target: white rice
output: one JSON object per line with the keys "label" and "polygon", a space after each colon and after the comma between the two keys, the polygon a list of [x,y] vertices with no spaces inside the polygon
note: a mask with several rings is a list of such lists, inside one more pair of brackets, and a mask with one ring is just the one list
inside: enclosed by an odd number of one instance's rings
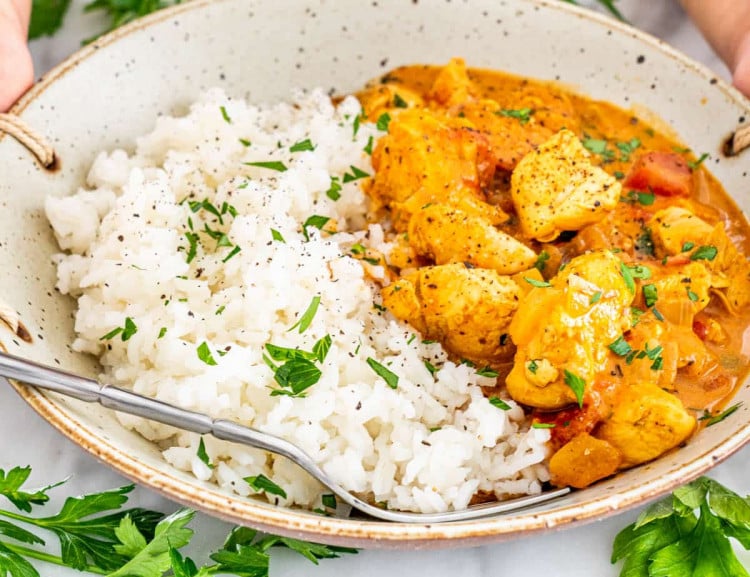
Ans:
{"label": "white rice", "polygon": [[[352,128],[361,106],[351,97],[334,107],[322,90],[296,95],[293,102],[267,107],[252,106],[213,89],[182,118],[161,117],[152,133],[138,140],[134,155],[119,150],[99,154],[88,176],[88,187],[67,198],[48,198],[46,212],[65,255],[58,255],[59,290],[78,299],[73,349],[98,356],[104,369],[100,379],[186,408],[249,425],[296,443],[347,489],[392,508],[428,512],[464,508],[479,490],[500,496],[539,492],[548,475],[545,464],[549,431],[530,428],[521,408],[507,398],[512,410],[504,411],[490,404],[479,387],[494,384],[467,365],[450,362],[439,344],[425,344],[415,331],[378,307],[379,290],[350,255],[353,243],[379,244],[383,233],[376,225],[363,232],[366,200],[357,181],[345,183],[336,202],[326,195],[333,177],[341,178],[354,166],[371,174],[372,168],[364,147],[380,133],[368,122]],[[164,458],[172,465],[244,496],[255,493],[243,478],[263,474],[285,490],[287,498],[266,494],[270,502],[319,508],[324,489],[287,460],[207,436],[203,440],[211,467],[198,456],[201,437],[137,418],[120,416],[121,422],[162,446]],[[328,334],[333,344],[321,367],[323,377],[300,398],[270,395],[279,386],[263,358],[265,344],[307,350]],[[188,263],[190,222],[194,232],[208,228],[226,233],[230,245],[216,248],[217,242],[202,234],[192,261]],[[342,232],[328,236],[309,226],[307,241],[300,225],[313,214],[334,218]],[[318,309],[306,331],[290,330],[316,296],[321,297]],[[397,387],[392,389],[366,362],[371,357],[399,376]],[[206,209],[193,211],[189,202],[206,200],[217,208],[231,205],[237,211],[218,218]],[[121,333],[105,340],[101,337],[124,324],[129,317],[138,330],[124,342]],[[242,163],[280,161],[288,168],[283,173]],[[290,146],[307,138],[315,145],[314,151],[290,152]],[[216,364],[208,365],[196,351],[205,342]],[[425,360],[440,369],[432,375]],[[241,250],[227,259],[235,245]]]}

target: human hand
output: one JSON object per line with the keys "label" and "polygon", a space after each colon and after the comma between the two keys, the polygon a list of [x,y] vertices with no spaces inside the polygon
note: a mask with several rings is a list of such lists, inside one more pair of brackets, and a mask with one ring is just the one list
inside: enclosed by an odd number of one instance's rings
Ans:
{"label": "human hand", "polygon": [[750,98],[750,3],[745,1],[729,0],[681,0],[682,5],[719,56],[727,65],[732,73],[734,86]]}
{"label": "human hand", "polygon": [[27,33],[31,10],[31,0],[0,0],[0,112],[6,111],[33,82],[33,64],[27,44]]}

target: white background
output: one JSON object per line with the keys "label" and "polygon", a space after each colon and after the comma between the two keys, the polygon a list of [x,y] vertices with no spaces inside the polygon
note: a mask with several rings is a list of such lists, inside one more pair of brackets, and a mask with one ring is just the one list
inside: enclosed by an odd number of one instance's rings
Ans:
{"label": "white background", "polygon": [[[274,551],[271,567],[271,577],[294,576],[376,576],[396,573],[401,577],[469,577],[480,576],[527,577],[531,575],[616,577],[620,566],[610,564],[611,544],[618,531],[634,520],[639,511],[635,510],[581,527],[473,549],[449,549],[430,551],[388,551],[368,550],[336,560],[324,560],[317,568],[301,557],[282,550]],[[59,434],[23,403],[5,383],[0,383],[0,437],[3,444],[0,466],[4,471],[17,465],[30,465],[33,469],[30,486],[37,487],[71,477],[64,486],[53,490],[50,512],[68,496],[123,486],[127,481]],[[685,18],[678,7],[669,0],[620,0],[619,5],[634,24],[665,39],[691,56],[717,71],[726,79],[726,71]],[[80,41],[101,29],[101,18],[96,15],[82,15],[83,0],[73,0],[70,13],[61,32],[53,38],[36,41],[32,44],[37,73],[41,74],[61,61],[80,46]],[[199,513],[191,525],[197,532],[186,552],[198,562],[204,562],[208,551],[218,548],[231,526]],[[750,493],[750,477],[746,463],[750,453],[749,447],[713,470],[711,476],[742,495]],[[177,506],[144,488],[137,488],[132,499],[133,503],[167,512],[175,510]],[[46,577],[69,577],[80,573],[38,563],[39,572]],[[742,551],[740,559],[750,568],[750,555]]]}

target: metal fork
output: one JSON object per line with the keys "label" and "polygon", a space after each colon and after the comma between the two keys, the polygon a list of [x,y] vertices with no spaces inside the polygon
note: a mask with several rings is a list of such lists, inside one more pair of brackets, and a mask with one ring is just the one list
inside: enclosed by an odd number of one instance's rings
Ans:
{"label": "metal fork", "polygon": [[5,353],[0,352],[0,375],[87,402],[97,402],[107,408],[148,419],[200,434],[211,434],[217,438],[246,445],[286,457],[295,463],[329,489],[340,499],[355,509],[372,517],[389,521],[405,523],[438,523],[454,521],[461,521],[515,511],[561,497],[569,492],[570,488],[563,488],[514,499],[471,506],[466,509],[434,513],[419,513],[390,510],[369,504],[346,490],[324,471],[299,447],[283,439],[226,419],[214,419],[207,415],[191,411],[120,388],[112,386]]}

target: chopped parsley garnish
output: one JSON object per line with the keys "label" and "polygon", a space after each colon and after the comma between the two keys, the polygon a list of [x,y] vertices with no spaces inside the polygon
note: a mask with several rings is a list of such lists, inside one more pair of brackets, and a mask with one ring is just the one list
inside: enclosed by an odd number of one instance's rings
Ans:
{"label": "chopped parsley garnish", "polygon": [[252,143],[250,140],[242,138],[240,138],[239,141],[244,147],[249,147],[253,144]]}
{"label": "chopped parsley garnish", "polygon": [[[646,312],[636,307],[631,307],[631,323],[634,328],[639,322],[642,315]],[[651,309],[654,311],[657,309]]]}
{"label": "chopped parsley garnish", "polygon": [[483,377],[491,378],[495,378],[499,376],[499,373],[488,366],[485,367],[476,371],[476,374]]}
{"label": "chopped parsley garnish", "polygon": [[690,169],[694,170],[698,168],[705,160],[709,158],[710,155],[707,153],[703,153],[697,160],[688,162],[687,164]]}
{"label": "chopped parsley garnish", "polygon": [[161,328],[157,337],[157,339],[161,339],[162,338],[166,335],[167,331],[167,327],[161,327]]}
{"label": "chopped parsley garnish", "polygon": [[642,290],[646,307],[650,308],[654,306],[658,299],[657,286],[653,284],[647,284],[642,286]]}
{"label": "chopped parsley garnish", "polygon": [[374,138],[371,134],[368,139],[367,143],[363,149],[363,151],[369,155],[373,154],[372,153],[374,141]]}
{"label": "chopped parsley garnish", "polygon": [[334,494],[323,494],[321,497],[322,503],[324,507],[332,509],[337,509],[337,503],[336,498]]}
{"label": "chopped parsley garnish", "polygon": [[505,117],[514,118],[518,120],[523,125],[527,124],[530,120],[535,111],[530,108],[524,108],[520,109],[502,109],[495,112],[496,115]]}
{"label": "chopped parsley garnish", "polygon": [[331,335],[327,334],[316,342],[313,346],[312,352],[320,363],[324,362],[330,349],[332,344],[332,340]]}
{"label": "chopped parsley garnish", "polygon": [[259,475],[244,477],[243,480],[245,480],[251,488],[258,492],[263,491],[267,493],[279,496],[283,498],[287,498],[286,492],[279,486],[271,480],[260,473]]}
{"label": "chopped parsley garnish", "polygon": [[315,147],[309,138],[298,142],[297,142],[290,147],[290,152],[314,151]]}
{"label": "chopped parsley garnish", "polygon": [[340,199],[341,197],[342,186],[338,177],[333,176],[330,181],[330,185],[326,192],[326,196],[332,200],[336,201]]}
{"label": "chopped parsley garnish", "polygon": [[101,340],[109,340],[120,334],[122,342],[128,341],[138,330],[137,326],[130,317],[125,317],[124,326],[118,327],[98,339]]}
{"label": "chopped parsley garnish", "polygon": [[218,364],[217,363],[213,356],[207,343],[208,342],[203,341],[197,348],[197,354],[199,359],[206,364],[210,366],[214,366]]}
{"label": "chopped parsley garnish", "polygon": [[360,179],[370,177],[369,173],[355,166],[350,165],[351,172],[348,172],[343,175],[343,183],[353,182]]}
{"label": "chopped parsley garnish", "polygon": [[322,373],[318,367],[316,367],[312,361],[302,358],[292,358],[276,369],[274,373],[274,379],[280,385],[281,389],[274,389],[271,393],[272,396],[280,395],[299,396],[307,389],[315,384],[320,380]]}
{"label": "chopped parsley garnish", "polygon": [[555,423],[535,422],[531,425],[532,428],[537,429],[551,429],[556,427]]}
{"label": "chopped parsley garnish", "polygon": [[643,255],[652,257],[655,253],[654,250],[655,248],[650,227],[642,226],[640,235],[637,238],[635,244],[635,249]]}
{"label": "chopped parsley garnish", "polygon": [[695,302],[699,300],[699,296],[693,291],[688,287],[686,287],[686,289],[687,295],[690,301]]}
{"label": "chopped parsley garnish", "polygon": [[394,373],[373,358],[368,357],[366,361],[376,374],[382,378],[391,389],[396,389],[398,385],[399,377]]}
{"label": "chopped parsley garnish", "polygon": [[196,257],[197,253],[197,249],[199,238],[198,233],[192,232],[186,232],[185,237],[189,244],[186,256],[186,262],[189,263]]}
{"label": "chopped parsley garnish", "polygon": [[426,360],[424,360],[424,365],[426,369],[430,372],[430,374],[434,375],[438,370],[433,364]]}
{"label": "chopped parsley garnish", "polygon": [[544,288],[550,287],[552,286],[550,282],[546,281],[540,281],[536,279],[527,277],[523,277],[525,281],[535,287]]}
{"label": "chopped parsley garnish", "polygon": [[350,252],[353,254],[357,255],[361,255],[365,254],[366,250],[366,247],[360,243],[356,243],[350,247]]}
{"label": "chopped parsley garnish", "polygon": [[633,294],[635,294],[635,284],[633,275],[631,270],[624,262],[620,262],[620,271],[625,283],[627,288]]}
{"label": "chopped parsley garnish", "polygon": [[690,260],[696,261],[697,260],[707,260],[712,261],[717,257],[718,251],[716,247],[711,245],[703,245],[696,249],[690,256]]}
{"label": "chopped parsley garnish", "polygon": [[664,321],[664,317],[655,307],[651,309],[653,313],[655,318],[660,321]]}
{"label": "chopped parsley garnish", "polygon": [[222,105],[223,106],[220,106],[221,115],[225,122],[231,124],[232,120],[229,115],[226,109],[226,107]]}
{"label": "chopped parsley garnish", "polygon": [[620,162],[629,162],[631,154],[641,146],[641,142],[638,138],[634,138],[629,141],[625,142],[617,142],[615,145],[620,153]]}
{"label": "chopped parsley garnish", "polygon": [[533,360],[528,361],[526,366],[530,373],[535,374],[537,374],[536,373],[538,369],[538,364],[536,360],[532,359]]}
{"label": "chopped parsley garnish", "polygon": [[307,231],[307,227],[312,227],[317,229],[322,230],[325,225],[330,221],[329,217],[318,215],[309,216],[303,224],[302,229],[303,235],[306,241],[309,241],[309,235]]}
{"label": "chopped parsley garnish", "polygon": [[693,249],[695,245],[693,242],[687,241],[682,245],[681,252],[685,252],[689,251]]}
{"label": "chopped parsley garnish", "polygon": [[499,409],[505,411],[513,409],[508,403],[501,399],[495,396],[488,398],[490,404],[495,407]]}
{"label": "chopped parsley garnish", "polygon": [[280,172],[284,172],[288,170],[286,166],[283,162],[279,161],[259,161],[257,162],[244,162],[245,165],[257,167],[264,168]]}
{"label": "chopped parsley garnish", "polygon": [[352,139],[356,138],[360,128],[362,120],[367,120],[363,110],[355,116],[353,123],[353,130]]}
{"label": "chopped parsley garnish", "polygon": [[206,450],[204,441],[202,436],[201,436],[198,447],[196,455],[202,463],[203,463],[207,466],[213,470],[214,466],[211,462]]}
{"label": "chopped parsley garnish", "polygon": [[625,340],[624,336],[620,335],[617,339],[608,345],[608,348],[615,354],[619,356],[626,356],[633,350],[629,343]]}
{"label": "chopped parsley garnish", "polygon": [[602,291],[598,291],[591,295],[591,296],[589,300],[589,304],[592,305],[598,303],[602,296]]}
{"label": "chopped parsley garnish", "polygon": [[227,256],[222,259],[222,262],[225,263],[238,254],[241,250],[241,248],[237,245],[235,245],[233,249],[227,254]]}
{"label": "chopped parsley garnish", "polygon": [[396,92],[393,99],[393,103],[394,107],[399,108],[408,108],[408,103],[397,93]]}
{"label": "chopped parsley garnish", "polygon": [[225,305],[222,305],[218,307],[215,312],[215,315],[221,315],[224,311],[226,307]]}
{"label": "chopped parsley garnish", "polygon": [[318,309],[321,299],[320,295],[315,295],[312,299],[306,310],[300,318],[287,332],[291,331],[298,328],[301,335],[310,325]]}
{"label": "chopped parsley garnish", "polygon": [[639,203],[645,206],[649,206],[654,204],[655,200],[655,194],[651,192],[637,192],[637,196]]}
{"label": "chopped parsley garnish", "polygon": [[381,114],[378,118],[376,122],[376,126],[379,131],[387,132],[391,118],[389,114],[386,112]]}
{"label": "chopped parsley garnish", "polygon": [[588,137],[585,137],[582,141],[583,146],[591,153],[601,156],[606,161],[610,161],[614,160],[615,152],[608,148],[608,142],[603,139],[596,139]]}
{"label": "chopped parsley garnish", "polygon": [[549,260],[550,256],[546,250],[542,250],[539,254],[534,264],[534,268],[535,268],[541,272],[543,272],[546,266],[546,262]]}
{"label": "chopped parsley garnish", "polygon": [[583,401],[585,389],[585,380],[579,376],[566,369],[564,371],[564,381],[566,385],[571,388],[575,395],[578,403],[579,408],[583,408]]}
{"label": "chopped parsley garnish", "polygon": [[279,231],[275,229],[271,229],[271,235],[273,240],[276,241],[284,243],[286,242],[284,238],[280,232]]}
{"label": "chopped parsley garnish", "polygon": [[743,402],[738,402],[733,405],[729,407],[717,415],[711,415],[710,413],[700,418],[701,421],[705,420],[707,421],[706,426],[712,426],[724,420],[738,410],[742,406]]}

